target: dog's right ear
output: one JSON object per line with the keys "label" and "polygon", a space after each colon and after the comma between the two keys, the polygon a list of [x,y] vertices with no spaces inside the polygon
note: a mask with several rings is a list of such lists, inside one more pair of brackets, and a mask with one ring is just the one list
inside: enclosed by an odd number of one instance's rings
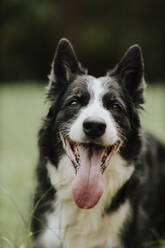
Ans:
{"label": "dog's right ear", "polygon": [[77,59],[76,55],[72,46],[69,40],[62,38],[59,42],[56,51],[55,56],[53,60],[52,65],[51,72],[49,77],[50,81],[51,84],[55,84],[63,88],[65,84],[66,85],[71,81],[72,75],[80,75],[85,73],[83,69],[81,68],[80,64]]}
{"label": "dog's right ear", "polygon": [[117,66],[115,67],[113,71],[111,71],[109,75],[115,77],[120,83],[128,93],[132,100],[138,108],[141,104],[145,103],[144,102],[144,98],[143,94],[145,86],[144,75],[144,65],[143,60],[142,51],[139,45],[132,45],[124,55]]}

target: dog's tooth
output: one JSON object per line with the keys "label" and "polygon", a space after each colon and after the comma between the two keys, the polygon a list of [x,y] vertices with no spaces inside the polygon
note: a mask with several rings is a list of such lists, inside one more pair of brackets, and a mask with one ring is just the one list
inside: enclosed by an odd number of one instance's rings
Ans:
{"label": "dog's tooth", "polygon": [[101,168],[102,174],[103,174],[106,167],[105,166],[105,162],[107,158],[108,154],[107,147],[104,151],[101,162],[103,162],[101,164]]}
{"label": "dog's tooth", "polygon": [[103,163],[101,166],[102,175],[105,169],[105,165]]}
{"label": "dog's tooth", "polygon": [[75,152],[76,156],[79,158],[80,157],[78,147],[76,145]]}
{"label": "dog's tooth", "polygon": [[[78,151],[78,146],[76,144],[75,149],[75,151],[74,152],[76,161],[79,165],[80,160],[79,149]],[[77,166],[78,168],[78,165]]]}
{"label": "dog's tooth", "polygon": [[102,162],[104,163],[107,157],[107,154],[104,154],[102,158]]}

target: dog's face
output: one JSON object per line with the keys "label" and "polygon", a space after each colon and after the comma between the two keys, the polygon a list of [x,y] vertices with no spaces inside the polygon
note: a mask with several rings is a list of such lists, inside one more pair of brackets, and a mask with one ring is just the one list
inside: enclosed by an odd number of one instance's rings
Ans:
{"label": "dog's face", "polygon": [[[138,136],[140,125],[137,110],[143,102],[143,65],[141,51],[139,47],[135,45],[129,49],[115,69],[103,77],[97,78],[86,74],[79,64],[73,49],[69,41],[62,39],[59,43],[53,63],[50,78],[50,83],[48,95],[56,111],[54,124],[55,126],[56,134],[58,133],[62,142],[64,151],[72,162],[75,172],[75,177],[72,188],[74,199],[78,206],[84,208],[91,208],[98,202],[103,192],[102,174],[106,173],[106,169],[109,165],[112,157],[118,152],[126,156],[132,158],[128,154],[133,152],[136,148],[131,148],[132,144],[132,139],[139,140],[139,134]],[[131,155],[136,158],[136,151]]]}

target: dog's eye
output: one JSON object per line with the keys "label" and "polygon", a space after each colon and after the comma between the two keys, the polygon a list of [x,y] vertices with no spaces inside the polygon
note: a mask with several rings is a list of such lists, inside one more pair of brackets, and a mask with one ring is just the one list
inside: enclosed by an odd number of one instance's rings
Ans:
{"label": "dog's eye", "polygon": [[67,105],[71,108],[77,108],[81,105],[80,104],[78,101],[74,100],[72,101]]}
{"label": "dog's eye", "polygon": [[114,103],[111,105],[112,110],[117,111],[119,111],[121,108],[118,104]]}

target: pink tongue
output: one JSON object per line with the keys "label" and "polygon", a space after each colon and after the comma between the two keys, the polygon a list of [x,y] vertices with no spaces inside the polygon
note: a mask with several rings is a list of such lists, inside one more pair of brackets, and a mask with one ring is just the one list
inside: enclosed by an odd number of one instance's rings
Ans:
{"label": "pink tongue", "polygon": [[75,203],[76,203],[79,208],[84,208],[86,209],[94,207],[99,200],[103,193],[103,189],[104,187],[102,179],[102,175],[100,166],[101,162],[100,158],[102,152],[100,151],[96,151],[91,154],[89,154],[88,150],[83,146],[79,146],[80,159],[81,163],[72,185],[72,191]]}

